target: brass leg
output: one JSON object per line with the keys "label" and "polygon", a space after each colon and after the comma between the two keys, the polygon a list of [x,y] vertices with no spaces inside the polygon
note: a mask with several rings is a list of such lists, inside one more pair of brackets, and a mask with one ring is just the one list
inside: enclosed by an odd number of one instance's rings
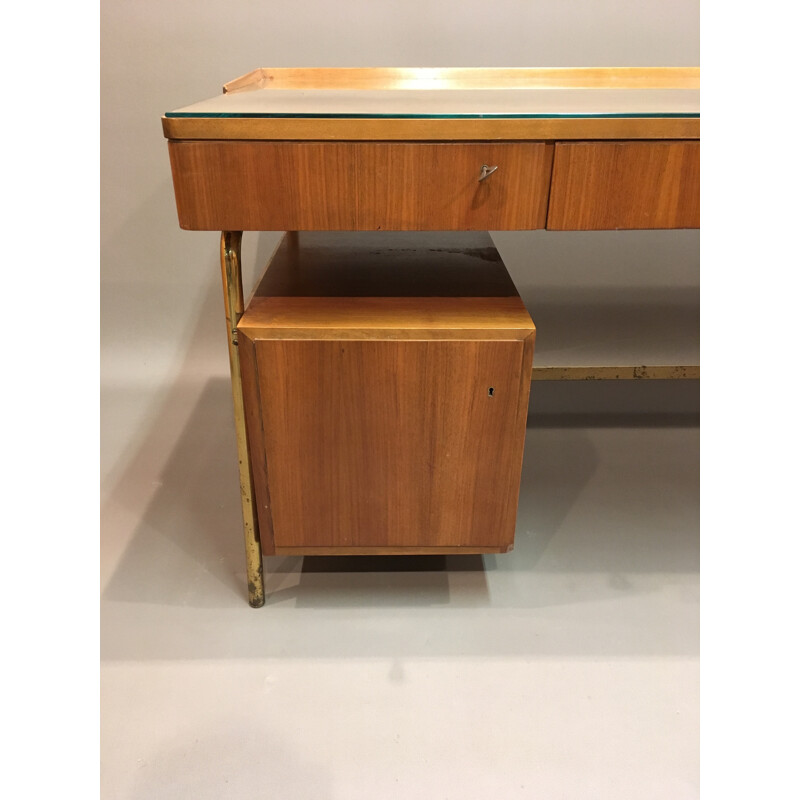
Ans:
{"label": "brass leg", "polygon": [[240,362],[237,334],[237,325],[243,313],[243,293],[240,262],[242,231],[226,231],[221,234],[221,260],[223,284],[225,291],[225,306],[233,397],[235,428],[238,452],[240,485],[245,542],[249,599],[250,605],[255,608],[263,606],[265,601],[261,544],[254,502],[253,482],[248,444],[246,434]]}

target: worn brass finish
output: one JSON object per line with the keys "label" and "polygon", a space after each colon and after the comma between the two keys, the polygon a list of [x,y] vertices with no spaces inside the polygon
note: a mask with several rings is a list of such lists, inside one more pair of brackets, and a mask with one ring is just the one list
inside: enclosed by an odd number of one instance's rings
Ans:
{"label": "worn brass finish", "polygon": [[534,367],[532,371],[532,380],[556,381],[569,380],[638,380],[700,379],[700,365],[667,365],[665,366],[596,366],[585,367],[581,366],[567,367]]}
{"label": "worn brass finish", "polygon": [[238,454],[240,489],[244,527],[249,601],[251,606],[255,608],[263,606],[265,602],[262,553],[257,517],[255,513],[252,471],[246,432],[237,327],[244,310],[241,270],[241,231],[228,231],[221,234],[221,260],[232,386],[234,409],[234,417]]}

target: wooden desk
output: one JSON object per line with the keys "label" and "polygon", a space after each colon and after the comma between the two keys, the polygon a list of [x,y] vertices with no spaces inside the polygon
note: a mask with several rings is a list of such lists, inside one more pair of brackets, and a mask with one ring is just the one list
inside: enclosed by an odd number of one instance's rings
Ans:
{"label": "wooden desk", "polygon": [[[238,446],[251,606],[264,603],[261,547],[253,501],[253,484],[243,404],[238,324],[245,307],[239,266],[242,230],[328,231],[389,230],[585,230],[699,228],[699,70],[693,68],[549,69],[354,69],[258,69],[227,84],[221,96],[166,114],[162,121],[169,148],[179,221],[186,230],[222,230],[221,255]],[[700,377],[697,365],[617,365],[587,369],[553,367],[532,375],[534,379],[649,378]]]}

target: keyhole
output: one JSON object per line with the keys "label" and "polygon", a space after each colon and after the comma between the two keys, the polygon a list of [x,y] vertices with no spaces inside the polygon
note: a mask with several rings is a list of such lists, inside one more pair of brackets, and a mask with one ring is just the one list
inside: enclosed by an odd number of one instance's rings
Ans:
{"label": "keyhole", "polygon": [[489,387],[488,391],[488,395],[489,397],[493,397],[494,395],[494,387]]}

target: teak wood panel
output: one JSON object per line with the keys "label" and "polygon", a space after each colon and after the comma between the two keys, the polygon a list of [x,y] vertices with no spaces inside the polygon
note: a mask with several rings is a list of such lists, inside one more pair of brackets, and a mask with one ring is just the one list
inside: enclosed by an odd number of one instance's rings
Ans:
{"label": "teak wood panel", "polygon": [[[352,142],[301,142],[198,141],[169,143],[178,214],[182,229],[204,230],[499,230],[543,228],[545,224],[553,145],[541,143],[496,144],[492,143],[444,144]],[[499,169],[482,183],[478,181],[483,163]]]}
{"label": "teak wood panel", "polygon": [[237,329],[254,338],[347,340],[371,338],[376,339],[522,339],[535,328],[522,301],[517,297],[478,298],[437,297],[336,298],[334,303],[327,298],[301,297],[255,297]]}
{"label": "teak wood panel", "polygon": [[265,458],[269,468],[269,487],[263,485],[260,471],[256,471],[259,518],[270,511],[275,548],[465,547],[509,549],[513,542],[519,487],[533,345],[533,335],[522,341],[320,341],[258,340],[255,345]]}
{"label": "teak wood panel", "polygon": [[280,547],[276,548],[274,554],[283,555],[306,556],[306,555],[323,556],[398,555],[406,556],[431,555],[437,555],[441,556],[451,554],[463,555],[470,554],[506,553],[513,549],[513,546],[506,545],[499,547],[384,547]]}
{"label": "teak wood panel", "polygon": [[394,232],[390,231],[358,232],[304,232],[287,234],[275,251],[251,299],[248,314],[258,298],[269,297],[402,298],[479,298],[520,297],[488,232]]}
{"label": "teak wood panel", "polygon": [[669,229],[678,228],[698,228],[700,224],[700,141],[676,142],[608,142],[556,143],[547,224],[549,230]]}
{"label": "teak wood panel", "polygon": [[314,118],[292,117],[235,118],[203,117],[161,117],[164,137],[176,141],[213,140],[376,141],[383,140],[417,142],[444,141],[499,142],[548,140],[698,139],[700,135],[700,119],[696,117],[597,117],[504,118],[490,117],[468,119],[444,118]]}

